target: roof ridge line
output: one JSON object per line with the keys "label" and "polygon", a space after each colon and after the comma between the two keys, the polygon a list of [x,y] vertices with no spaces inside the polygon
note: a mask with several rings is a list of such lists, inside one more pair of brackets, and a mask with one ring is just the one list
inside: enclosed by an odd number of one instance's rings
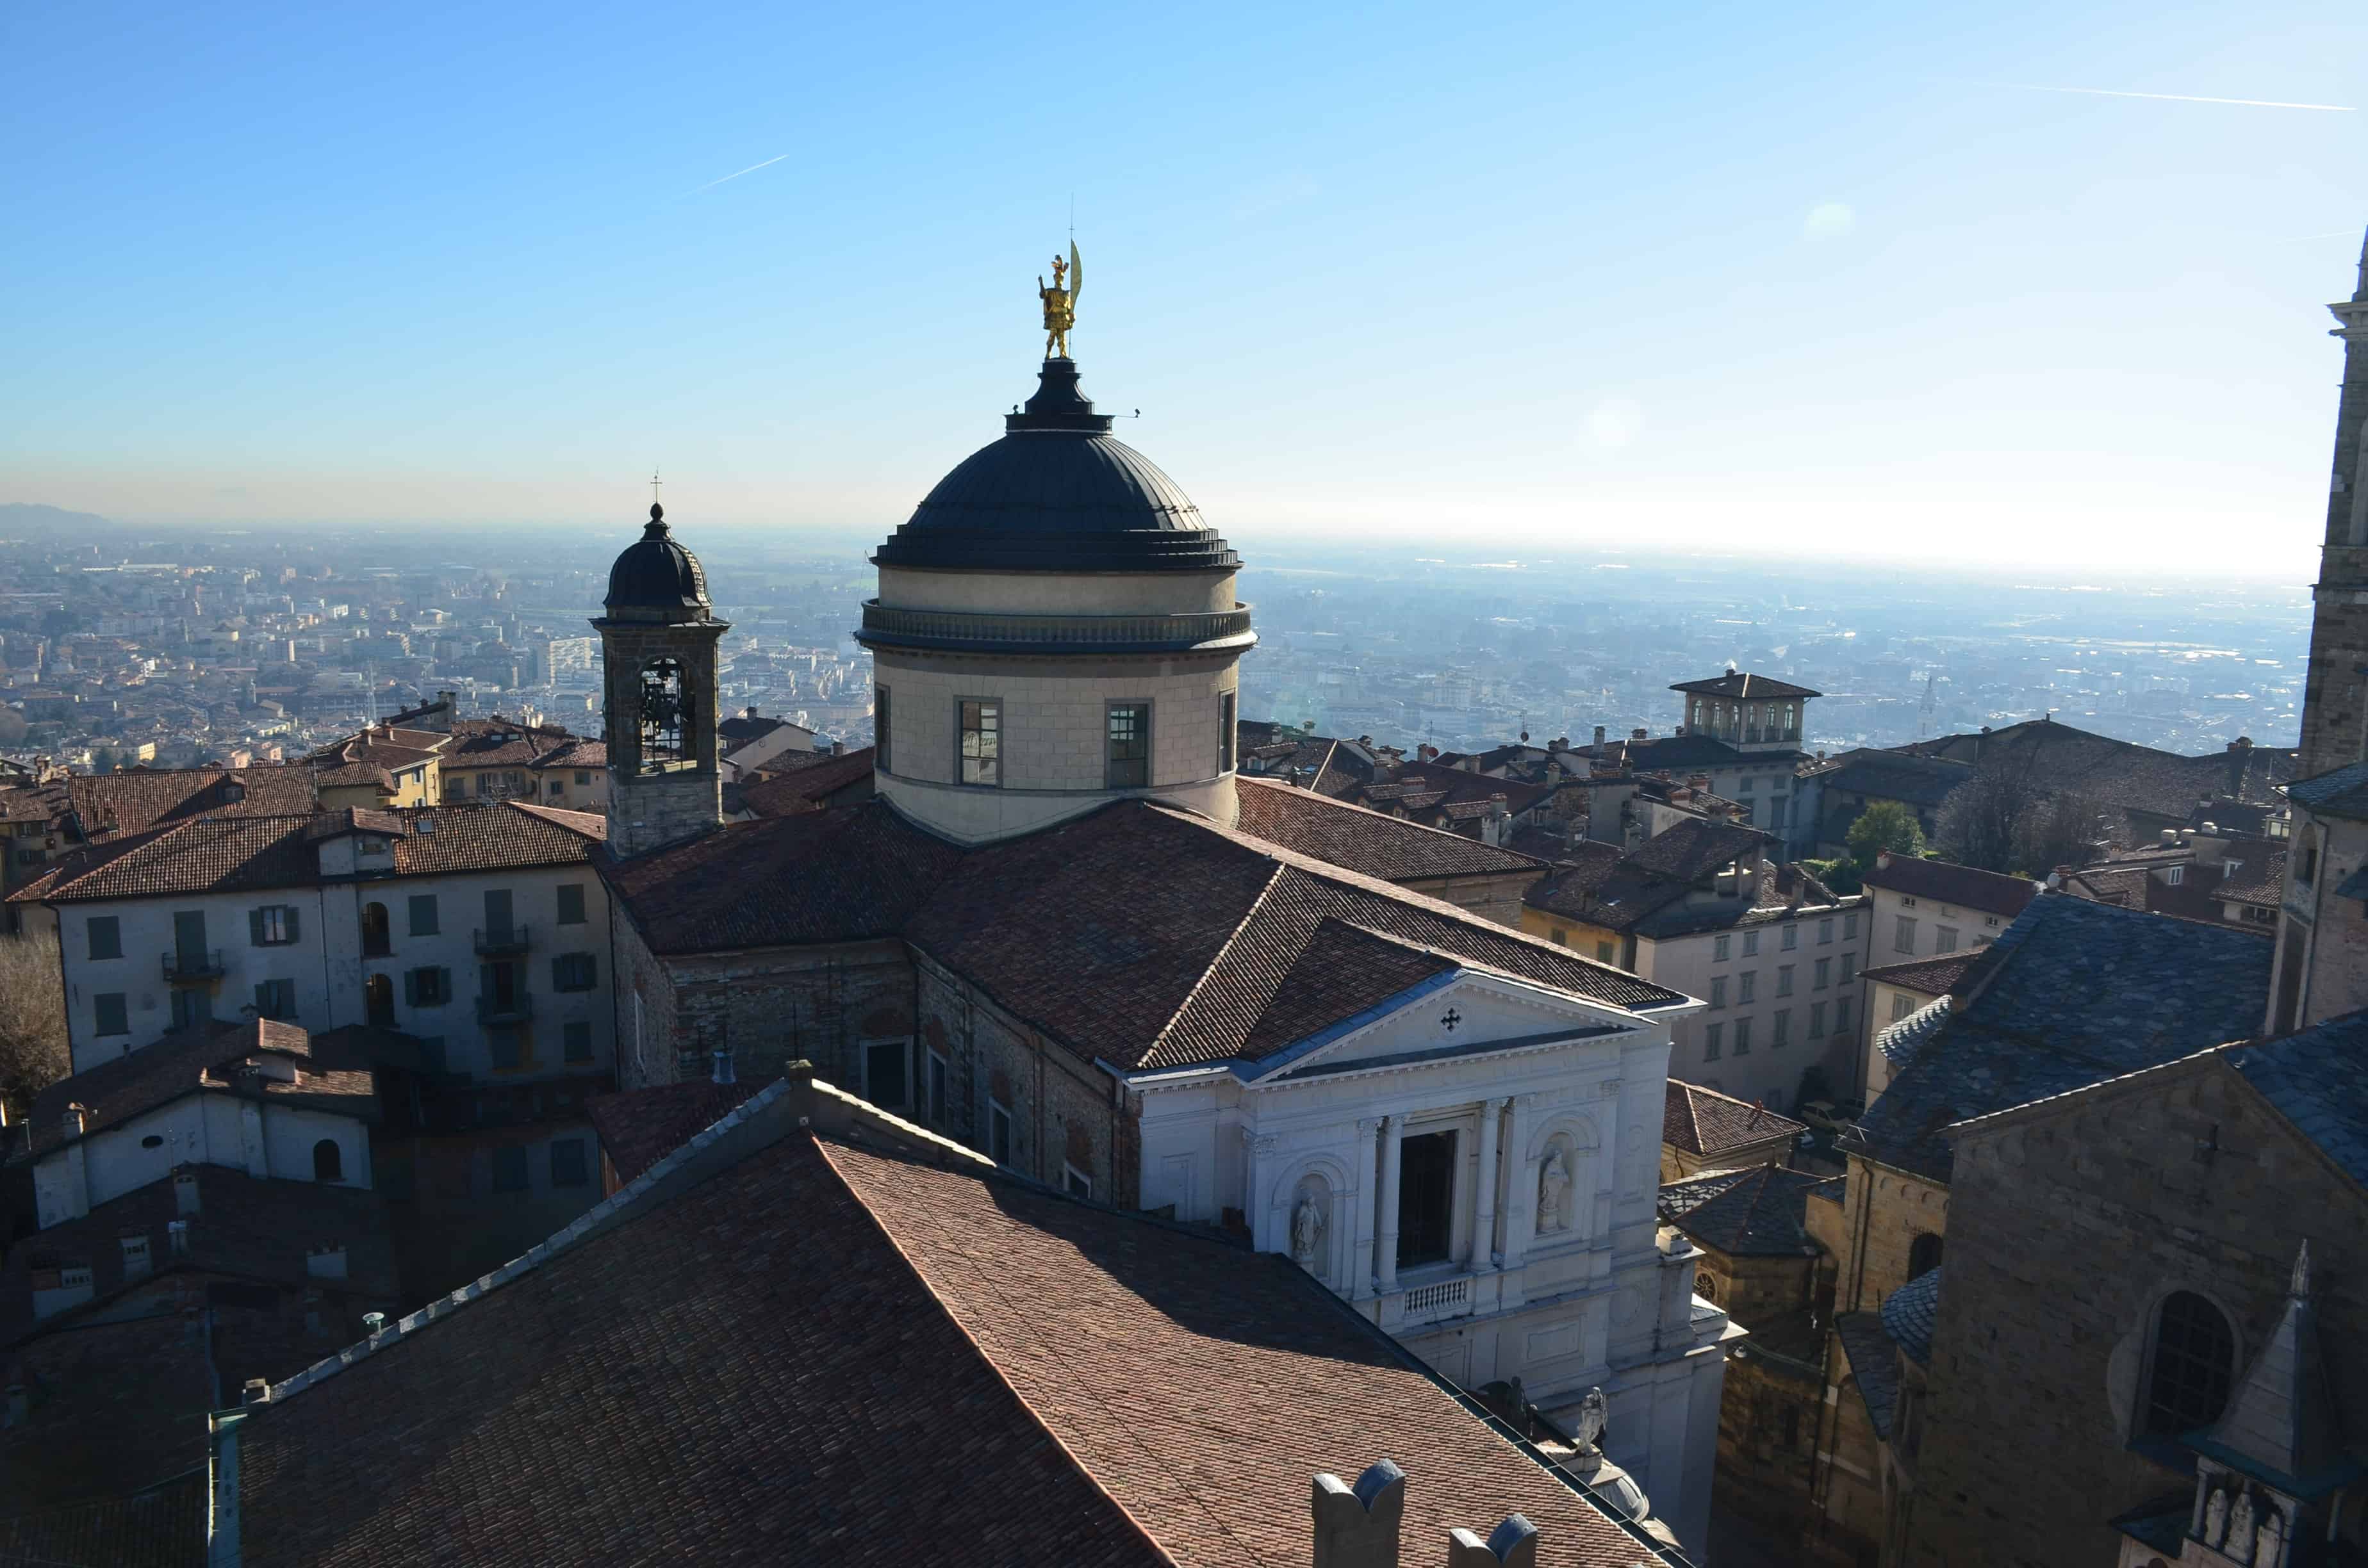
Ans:
{"label": "roof ridge line", "polygon": [[656,1184],[678,1171],[723,1135],[750,1119],[758,1110],[771,1107],[791,1092],[786,1076],[771,1084],[698,1133],[560,1231],[495,1269],[437,1299],[332,1356],[321,1359],[270,1387],[265,1403],[275,1403],[301,1392],[415,1332],[442,1319],[535,1268],[639,1205]]}
{"label": "roof ridge line", "polygon": [[1239,921],[1199,974],[1173,1013],[1153,1037],[1144,1057],[1156,1054],[1221,969],[1229,954],[1243,937],[1281,883],[1287,867],[1278,863]]}
{"label": "roof ridge line", "polygon": [[[1178,1560],[1081,1459],[951,1307],[941,1292],[871,1203],[865,1199],[833,1156],[830,1140],[816,1136],[813,1145],[849,1200],[880,1234],[897,1259],[910,1271],[947,1324],[972,1348],[980,1365],[996,1380],[1084,1482],[1109,1503],[1160,1557],[1173,1564]],[[974,1268],[974,1282],[1009,1302],[1001,1289],[997,1271],[989,1266]],[[951,1243],[961,1256],[975,1265],[980,1262],[963,1238]],[[1224,1516],[1205,1506],[1203,1511],[1229,1540],[1232,1536]],[[1056,1340],[1047,1335],[1043,1340],[1057,1360],[1067,1361]],[[1133,1433],[1133,1425],[1121,1420],[1114,1429]],[[1072,1392],[1087,1387],[1085,1381],[1072,1379]],[[1037,1184],[1030,1184],[1047,1195],[1066,1198]],[[1033,1322],[1030,1312],[1017,1315]],[[987,1179],[983,1171],[974,1179]]]}

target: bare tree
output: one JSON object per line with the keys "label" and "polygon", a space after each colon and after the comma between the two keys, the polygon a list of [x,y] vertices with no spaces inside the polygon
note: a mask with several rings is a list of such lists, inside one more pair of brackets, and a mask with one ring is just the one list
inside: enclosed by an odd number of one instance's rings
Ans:
{"label": "bare tree", "polygon": [[53,931],[0,938],[0,1092],[21,1114],[37,1092],[70,1074],[71,1066],[58,938]]}
{"label": "bare tree", "polygon": [[2056,794],[2037,800],[2026,807],[2018,823],[2013,869],[2035,877],[2043,877],[2060,865],[2080,866],[2095,859],[2097,840],[2108,835],[2100,809],[2093,801],[2070,794]]}
{"label": "bare tree", "polygon": [[2017,856],[2021,821],[2039,798],[2027,768],[2009,766],[1980,771],[1952,790],[1944,800],[1936,817],[1936,837],[1945,859],[2000,873],[2010,869]]}

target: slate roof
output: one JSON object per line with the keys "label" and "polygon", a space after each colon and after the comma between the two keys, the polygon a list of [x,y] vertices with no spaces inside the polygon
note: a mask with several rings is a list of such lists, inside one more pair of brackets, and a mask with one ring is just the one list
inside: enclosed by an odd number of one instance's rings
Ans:
{"label": "slate roof", "polygon": [[1864,748],[1842,753],[1814,771],[1823,789],[1830,794],[1844,792],[1896,801],[1917,808],[1937,808],[1956,787],[1974,775],[1971,765],[1942,758],[1913,756],[1885,750]]}
{"label": "slate roof", "polygon": [[2284,790],[2289,800],[2317,813],[2368,820],[2368,762],[2351,764],[2306,778],[2290,782]]}
{"label": "slate roof", "polygon": [[763,1080],[748,1079],[720,1085],[705,1077],[597,1096],[586,1102],[586,1113],[619,1183],[627,1184],[767,1086]]}
{"label": "slate roof", "polygon": [[1682,899],[1691,887],[1688,883],[1630,864],[1622,851],[1614,846],[1587,841],[1570,846],[1570,866],[1548,873],[1525,892],[1524,901],[1529,906],[1613,930],[1624,930],[1665,906]]}
{"label": "slate roof", "polygon": [[1733,1151],[1780,1139],[1790,1139],[1808,1131],[1805,1125],[1752,1103],[1672,1077],[1666,1082],[1663,1142],[1713,1161]]}
{"label": "slate roof", "polygon": [[1455,876],[1536,872],[1542,866],[1531,857],[1302,790],[1250,777],[1238,779],[1241,833],[1344,868],[1395,882]]}
{"label": "slate roof", "polygon": [[2228,1052],[2228,1062],[2292,1124],[2358,1183],[2368,1187],[2368,1083],[2362,1080],[2362,1063],[2368,1061],[2368,1010],[2342,1016],[2304,1030]]}
{"label": "slate roof", "polygon": [[1930,1366],[1932,1336],[1937,1322],[1938,1299],[1941,1287],[1942,1267],[1934,1267],[1893,1292],[1884,1301],[1879,1313],[1885,1333],[1899,1348],[1919,1366]]}
{"label": "slate roof", "polygon": [[2148,915],[2048,892],[2036,898],[1994,944],[1996,971],[1985,987],[1923,1045],[1872,1107],[1842,1146],[1886,1164],[1946,1180],[1952,1158],[1942,1130],[1952,1123],[2056,1095],[2248,1036],[2258,1027],[2266,1004],[2272,943],[2248,930]]}
{"label": "slate roof", "polygon": [[1645,871],[1689,882],[1715,873],[1724,866],[1765,849],[1777,841],[1771,834],[1735,823],[1690,818],[1654,836],[1626,857],[1629,864]]}
{"label": "slate roof", "polygon": [[1988,733],[1951,735],[1896,748],[1902,753],[1968,762],[1978,770],[2009,767],[2026,773],[2040,788],[2175,824],[2189,822],[2201,801],[2226,798],[2250,803],[2272,803],[2276,788],[2292,778],[2296,753],[2291,749],[2235,745],[2220,752],[2188,756],[2126,743],[2044,718],[1998,729]]}
{"label": "slate roof", "polygon": [[1946,1027],[1953,1011],[1954,998],[1943,995],[1883,1028],[1876,1036],[1873,1044],[1895,1075],[1915,1060],[1925,1045]]}
{"label": "slate roof", "polygon": [[1879,856],[1876,867],[1864,875],[1863,885],[2009,917],[2020,915],[2036,893],[2036,884],[2027,879],[2003,875],[1953,863],[1885,852]]}
{"label": "slate roof", "polygon": [[1838,1315],[1833,1325],[1850,1361],[1850,1374],[1879,1439],[1889,1442],[1899,1382],[1895,1346],[1878,1312],[1861,1312]]}
{"label": "slate roof", "polygon": [[[370,1072],[314,1062],[309,1035],[301,1026],[253,1018],[243,1022],[224,1021],[167,1036],[157,1042],[51,1084],[37,1094],[29,1119],[30,1150],[36,1157],[74,1141],[64,1129],[68,1107],[85,1107],[83,1136],[88,1137],[192,1093],[233,1093],[309,1109],[370,1119],[377,1118],[375,1080]],[[235,1072],[240,1063],[268,1055],[290,1059],[302,1082],[284,1082]]]}
{"label": "slate roof", "polygon": [[1318,1470],[1350,1475],[1384,1454],[1408,1471],[1405,1534],[1418,1540],[1520,1511],[1542,1531],[1540,1563],[1601,1568],[1647,1558],[1643,1543],[1292,1265],[964,1166],[951,1171],[790,1128],[776,1142],[662,1197],[427,1322],[388,1335],[342,1370],[285,1385],[240,1426],[244,1562],[252,1568],[378,1568],[433,1560],[498,1565],[601,1560],[1011,1565],[1299,1564],[1306,1562],[1308,1478]]}
{"label": "slate roof", "polygon": [[1701,1244],[1731,1256],[1802,1255],[1816,1251],[1805,1227],[1805,1203],[1811,1189],[1842,1180],[1775,1165],[1756,1165],[1741,1170],[1707,1173],[1661,1187],[1656,1202],[1659,1217]]}
{"label": "slate roof", "polygon": [[310,886],[322,880],[316,844],[325,830],[341,826],[372,832],[401,830],[393,846],[396,875],[427,875],[585,863],[606,832],[603,817],[511,801],[356,812],[351,818],[321,815],[222,816],[184,821],[66,854],[10,898],[16,902],[63,901]]}
{"label": "slate roof", "polygon": [[1732,671],[1721,676],[1671,685],[1669,690],[1738,699],[1782,699],[1816,698],[1823,694],[1816,690],[1770,677]]}

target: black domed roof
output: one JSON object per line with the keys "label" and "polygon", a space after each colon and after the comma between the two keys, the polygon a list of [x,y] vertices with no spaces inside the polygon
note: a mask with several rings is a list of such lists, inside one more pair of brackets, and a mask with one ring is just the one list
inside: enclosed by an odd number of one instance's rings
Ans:
{"label": "black domed roof", "polygon": [[677,615],[686,610],[707,611],[711,605],[700,563],[688,549],[672,540],[660,505],[653,504],[643,537],[622,551],[612,566],[605,604],[609,610],[660,610]]}
{"label": "black domed roof", "polygon": [[1040,390],[1021,412],[1008,415],[1006,437],[973,454],[946,475],[873,557],[876,565],[973,570],[1125,571],[1236,569],[1240,559],[1214,530],[1204,526],[1190,498],[1147,458],[1109,435],[1111,417],[1096,414],[1080,388],[1076,364],[1066,358],[1044,361]]}

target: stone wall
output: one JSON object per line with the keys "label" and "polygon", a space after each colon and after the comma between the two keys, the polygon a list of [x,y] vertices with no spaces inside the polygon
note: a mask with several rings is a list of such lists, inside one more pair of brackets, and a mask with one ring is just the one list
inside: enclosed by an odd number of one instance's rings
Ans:
{"label": "stone wall", "polygon": [[1815,1364],[1768,1352],[1748,1341],[1729,1359],[1721,1403],[1714,1495],[1721,1508],[1754,1522],[1782,1540],[1795,1541],[1809,1530],[1816,1443],[1823,1407],[1821,1373]]}
{"label": "stone wall", "polygon": [[2307,1234],[2314,1248],[2318,1317],[2338,1408],[2356,1434],[2368,1409],[2368,1358],[2355,1350],[2368,1329],[2368,1200],[2217,1059],[2147,1074],[1987,1124],[1959,1139],[1954,1182],[1955,1218],[1940,1304],[1908,1568],[2010,1568],[2115,1561],[2115,1515],[2189,1483],[2176,1462],[2158,1462],[2133,1445],[2155,1311],[2171,1290],[2192,1290],[2219,1305],[2236,1326],[2237,1376],[2277,1322],[2296,1249]]}
{"label": "stone wall", "polygon": [[[602,642],[606,686],[604,710],[609,760],[608,842],[612,852],[627,858],[712,828],[723,821],[716,727],[718,722],[717,643],[728,626],[720,620],[680,624],[648,624],[596,620]],[[639,675],[645,660],[673,656],[684,665],[683,699],[691,714],[688,732],[693,755],[680,770],[651,774],[641,772]]]}

